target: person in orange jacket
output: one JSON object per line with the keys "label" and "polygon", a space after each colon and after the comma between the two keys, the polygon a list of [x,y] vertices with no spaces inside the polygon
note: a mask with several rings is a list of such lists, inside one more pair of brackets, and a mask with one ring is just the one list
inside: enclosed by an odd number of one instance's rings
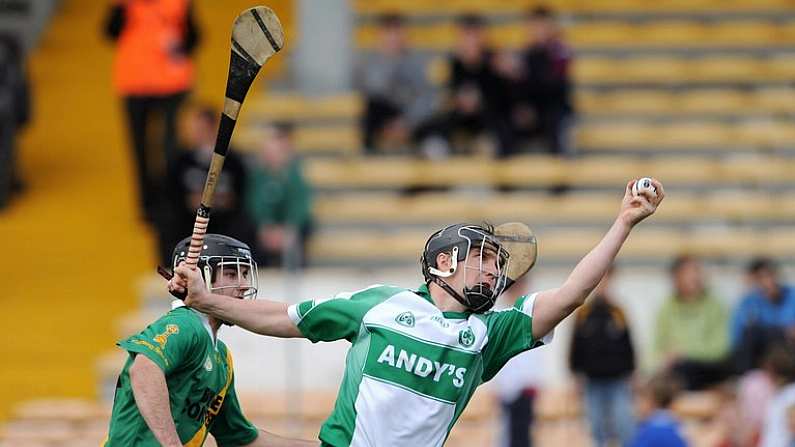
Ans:
{"label": "person in orange jacket", "polygon": [[[141,207],[146,220],[155,223],[160,183],[167,165],[175,152],[178,109],[194,83],[194,64],[191,57],[199,41],[199,31],[196,25],[191,0],[116,0],[109,12],[105,26],[106,36],[116,43],[116,52],[113,67],[113,86],[123,100],[131,139]],[[161,131],[160,135],[152,135],[153,130]]]}

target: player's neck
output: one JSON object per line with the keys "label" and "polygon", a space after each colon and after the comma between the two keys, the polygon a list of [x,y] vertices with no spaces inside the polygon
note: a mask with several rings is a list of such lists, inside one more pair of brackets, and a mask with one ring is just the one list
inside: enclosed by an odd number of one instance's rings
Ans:
{"label": "player's neck", "polygon": [[208,319],[211,330],[212,331],[213,339],[217,339],[217,335],[219,330],[222,325],[220,321],[213,317],[209,317]]}
{"label": "player's neck", "polygon": [[438,285],[432,282],[429,284],[429,291],[434,304],[443,312],[463,312],[467,310],[466,307]]}

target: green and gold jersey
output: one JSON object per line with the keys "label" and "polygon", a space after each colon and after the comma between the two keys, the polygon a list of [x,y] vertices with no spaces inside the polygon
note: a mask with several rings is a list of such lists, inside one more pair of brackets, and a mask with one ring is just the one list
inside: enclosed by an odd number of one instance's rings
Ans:
{"label": "green and gold jersey", "polygon": [[478,314],[440,311],[433,303],[426,285],[416,291],[378,285],[352,294],[341,294],[331,299],[306,301],[289,307],[288,313],[303,335],[314,342],[346,339],[352,343],[346,359],[346,368],[334,410],[319,432],[324,446],[344,447],[405,446],[441,447],[478,386],[494,377],[510,358],[549,340],[534,340],[532,336],[532,313],[535,295],[521,297],[512,309]]}
{"label": "green and gold jersey", "polygon": [[165,374],[169,394],[170,408],[180,440],[186,446],[202,446],[209,431],[220,446],[239,446],[252,442],[258,435],[257,429],[243,416],[234,388],[234,378],[231,354],[221,341],[214,341],[205,316],[185,307],[180,307],[171,311],[139,333],[119,342],[119,346],[128,351],[130,355],[118,379],[106,447],[159,446],[158,442],[146,424],[136,405],[130,381],[129,370],[136,355],[144,355],[160,367]]}

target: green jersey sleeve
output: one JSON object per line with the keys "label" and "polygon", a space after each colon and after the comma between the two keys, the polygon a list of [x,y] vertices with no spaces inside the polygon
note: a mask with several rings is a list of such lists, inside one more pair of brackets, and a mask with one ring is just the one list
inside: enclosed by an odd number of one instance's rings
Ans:
{"label": "green jersey sleeve", "polygon": [[376,285],[363,290],[351,293],[341,293],[332,298],[311,300],[302,302],[289,307],[288,314],[303,335],[312,342],[325,341],[333,341],[343,339],[353,341],[359,332],[364,316],[371,308],[392,296],[404,290],[396,287]]}
{"label": "green jersey sleeve", "polygon": [[484,382],[489,380],[513,357],[522,352],[550,342],[552,338],[551,333],[540,340],[535,340],[532,335],[532,314],[533,306],[537,294],[523,296],[517,300],[514,306],[504,310],[489,312],[483,316],[487,327],[487,334],[488,340],[483,350],[484,370],[482,378]]}
{"label": "green jersey sleeve", "polygon": [[192,354],[199,341],[200,331],[204,330],[200,322],[189,312],[193,312],[186,308],[178,308],[166,314],[139,333],[121,341],[116,344],[131,353],[144,355],[160,367],[167,375],[186,362],[196,360]]}
{"label": "green jersey sleeve", "polygon": [[[227,391],[226,396],[219,412],[213,421],[210,432],[220,447],[248,445],[258,437],[258,429],[243,415],[234,385],[234,372],[233,374],[231,383]],[[232,369],[231,356],[229,356],[230,361],[228,367]]]}

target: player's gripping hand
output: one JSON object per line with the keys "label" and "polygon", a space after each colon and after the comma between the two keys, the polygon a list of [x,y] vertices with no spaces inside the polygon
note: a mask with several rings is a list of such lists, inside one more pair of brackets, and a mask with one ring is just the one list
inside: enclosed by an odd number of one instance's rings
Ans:
{"label": "player's gripping hand", "polygon": [[186,306],[201,310],[209,301],[209,292],[198,269],[189,268],[183,261],[174,269],[174,276],[169,282],[169,292],[186,293],[184,300]]}
{"label": "player's gripping hand", "polygon": [[632,191],[634,185],[637,181],[637,179],[632,180],[627,184],[624,197],[622,201],[619,217],[623,222],[631,227],[654,213],[665,195],[662,183],[652,177],[652,184],[656,190],[656,194],[649,190],[640,190],[636,196]]}

